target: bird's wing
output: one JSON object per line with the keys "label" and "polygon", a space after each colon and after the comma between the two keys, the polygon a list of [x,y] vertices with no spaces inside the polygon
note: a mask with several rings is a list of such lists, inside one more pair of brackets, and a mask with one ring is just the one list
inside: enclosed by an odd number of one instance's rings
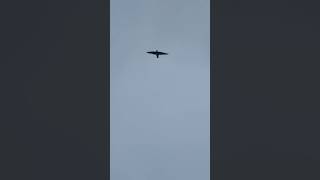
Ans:
{"label": "bird's wing", "polygon": [[153,51],[148,51],[150,52],[146,52],[152,54],[157,54]]}
{"label": "bird's wing", "polygon": [[168,53],[161,52],[157,52],[161,55],[167,55]]}

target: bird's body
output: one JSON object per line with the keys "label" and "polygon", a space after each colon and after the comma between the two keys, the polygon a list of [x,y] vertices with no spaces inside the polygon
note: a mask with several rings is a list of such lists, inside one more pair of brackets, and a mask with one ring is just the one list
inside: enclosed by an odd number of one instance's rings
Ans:
{"label": "bird's body", "polygon": [[159,57],[159,55],[168,55],[168,53],[161,52],[157,50],[155,51],[150,51],[146,53],[157,55],[156,56],[158,59]]}

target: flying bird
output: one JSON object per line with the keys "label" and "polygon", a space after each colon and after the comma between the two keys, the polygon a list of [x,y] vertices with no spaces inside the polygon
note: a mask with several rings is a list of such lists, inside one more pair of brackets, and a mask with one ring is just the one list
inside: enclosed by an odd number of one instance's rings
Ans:
{"label": "flying bird", "polygon": [[159,55],[168,55],[168,53],[161,52],[157,50],[155,51],[150,51],[146,53],[157,55],[156,56],[158,59],[159,57]]}

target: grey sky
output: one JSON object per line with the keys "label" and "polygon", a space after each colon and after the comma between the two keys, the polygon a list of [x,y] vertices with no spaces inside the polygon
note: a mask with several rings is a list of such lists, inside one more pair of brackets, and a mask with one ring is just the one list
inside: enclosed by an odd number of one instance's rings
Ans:
{"label": "grey sky", "polygon": [[[179,179],[188,180],[209,180],[210,134],[210,69],[209,65],[210,57],[210,0],[111,0],[111,65],[110,69],[111,73],[111,105],[111,180],[175,180]],[[156,49],[170,53],[166,56],[162,56],[158,59],[153,55],[145,53]]]}

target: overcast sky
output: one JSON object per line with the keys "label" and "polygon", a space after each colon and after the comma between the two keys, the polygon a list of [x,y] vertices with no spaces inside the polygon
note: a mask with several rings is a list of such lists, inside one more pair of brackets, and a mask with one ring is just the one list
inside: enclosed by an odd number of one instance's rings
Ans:
{"label": "overcast sky", "polygon": [[[111,0],[111,86],[111,128],[111,180],[209,180],[210,134],[210,76],[210,69],[209,65],[210,57],[210,0]],[[148,54],[145,51],[157,50],[170,53],[166,56],[160,56],[158,60],[154,55]]]}

